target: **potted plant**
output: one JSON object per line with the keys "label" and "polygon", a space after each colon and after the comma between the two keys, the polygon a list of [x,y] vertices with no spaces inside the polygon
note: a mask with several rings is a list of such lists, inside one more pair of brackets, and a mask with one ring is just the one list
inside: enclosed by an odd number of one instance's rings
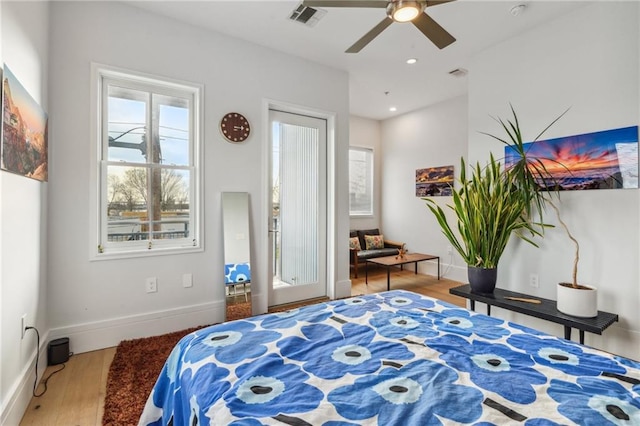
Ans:
{"label": "potted plant", "polygon": [[[597,317],[597,288],[578,284],[577,276],[579,257],[579,244],[561,217],[556,201],[559,201],[559,191],[561,187],[544,164],[550,162],[565,167],[554,159],[533,157],[528,154],[528,150],[523,141],[517,115],[512,107],[513,119],[506,122],[500,119],[496,119],[505,131],[507,138],[502,138],[488,133],[484,134],[498,140],[507,146],[513,159],[509,177],[513,179],[514,186],[531,198],[525,214],[529,217],[538,216],[541,230],[552,225],[544,224],[543,218],[546,206],[551,207],[554,211],[558,222],[574,245],[575,249],[571,283],[563,282],[559,283],[557,289],[557,308],[562,312],[570,315],[582,317]],[[567,109],[548,125],[533,141],[537,141],[554,123],[567,113]]]}
{"label": "potted plant", "polygon": [[[479,270],[488,269],[494,271],[485,273],[497,275],[497,264],[512,233],[527,242],[537,247],[532,237],[542,236],[545,228],[553,226],[543,222],[547,204],[555,210],[560,223],[576,246],[576,253],[572,288],[581,288],[577,283],[577,268],[579,249],[578,243],[560,217],[559,210],[553,201],[554,195],[559,196],[559,186],[545,166],[545,161],[554,161],[529,156],[523,139],[516,111],[511,107],[513,119],[505,121],[499,118],[495,118],[507,135],[502,137],[487,133],[482,133],[499,141],[507,146],[510,156],[510,167],[502,169],[491,153],[489,162],[484,171],[477,164],[470,180],[466,180],[464,160],[461,162],[460,189],[452,191],[454,204],[448,206],[456,213],[458,234],[454,233],[443,210],[431,199],[426,199],[429,208],[435,216],[445,236],[467,264],[469,268],[469,280],[474,291],[492,292],[491,286],[478,289],[472,281]],[[537,141],[546,131],[569,110],[566,110],[549,124],[533,141]],[[564,288],[567,283],[560,283]]]}
{"label": "potted plant", "polygon": [[539,235],[542,224],[532,221],[527,213],[533,196],[517,186],[513,169],[504,169],[491,153],[488,164],[483,169],[478,162],[472,170],[471,178],[467,179],[465,160],[461,158],[460,189],[452,190],[453,204],[447,206],[455,212],[457,233],[452,228],[443,209],[431,199],[424,198],[428,207],[436,218],[445,236],[467,264],[469,282],[473,291],[481,293],[492,293],[495,287],[498,262],[513,232],[524,241],[537,246],[532,237]]}

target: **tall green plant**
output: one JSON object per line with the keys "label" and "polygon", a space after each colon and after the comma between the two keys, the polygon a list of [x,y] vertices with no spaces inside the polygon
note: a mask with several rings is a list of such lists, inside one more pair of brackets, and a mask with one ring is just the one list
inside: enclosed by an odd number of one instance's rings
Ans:
{"label": "tall green plant", "polygon": [[[540,158],[529,155],[528,149],[522,137],[519,120],[514,108],[510,105],[513,118],[506,120],[494,117],[505,132],[505,136],[497,136],[486,132],[481,133],[501,142],[511,150],[515,159],[507,170],[502,170],[492,154],[488,165],[483,172],[478,165],[473,169],[472,179],[467,182],[464,159],[461,160],[460,189],[453,192],[454,205],[448,205],[456,214],[459,234],[454,233],[443,210],[431,199],[426,199],[429,208],[435,216],[445,236],[467,264],[472,266],[495,267],[509,239],[512,232],[525,241],[537,247],[532,237],[541,236],[545,228],[553,226],[544,222],[545,209],[548,204],[553,208],[559,222],[575,246],[572,286],[578,287],[577,274],[579,255],[579,244],[560,217],[560,212],[554,201],[554,195],[559,199],[559,184],[547,169],[545,163],[553,162],[566,169],[564,165],[551,158]],[[568,112],[568,108],[542,130],[532,142],[538,141],[546,131]],[[508,214],[517,211],[520,215]],[[493,209],[494,204],[500,208]]]}
{"label": "tall green plant", "polygon": [[478,162],[473,169],[471,178],[467,180],[465,160],[461,158],[460,189],[452,191],[453,205],[447,205],[456,213],[458,234],[452,228],[443,209],[431,199],[425,198],[428,207],[436,218],[445,236],[468,265],[486,268],[495,268],[510,238],[511,234],[515,232],[518,237],[537,247],[532,238],[541,234],[539,230],[540,224],[529,221],[526,211],[531,200],[530,195],[518,189],[509,169],[503,170],[500,163],[491,154],[489,162],[483,169]]}
{"label": "tall green plant", "polygon": [[[530,217],[537,216],[542,223],[546,204],[550,201],[550,195],[557,195],[558,183],[545,166],[545,162],[550,162],[566,168],[563,164],[551,158],[542,158],[530,156],[523,140],[518,117],[512,105],[510,105],[513,118],[506,120],[496,117],[492,118],[501,125],[506,135],[502,137],[484,132],[480,133],[499,141],[511,150],[516,161],[511,164],[509,176],[515,186],[529,198],[525,213]],[[569,109],[567,109],[542,130],[531,142],[536,142],[542,137],[544,133],[566,114]],[[542,182],[543,187],[539,186]]]}
{"label": "tall green plant", "polygon": [[[545,208],[548,204],[554,211],[558,221],[573,244],[575,252],[572,273],[572,285],[575,289],[579,286],[577,278],[580,248],[579,243],[561,217],[559,209],[553,200],[559,200],[559,190],[560,186],[557,181],[545,166],[545,162],[555,164],[568,171],[565,165],[552,158],[542,158],[530,156],[523,140],[517,114],[511,104],[512,119],[505,121],[499,118],[493,118],[499,123],[506,133],[506,137],[499,137],[495,135],[483,132],[481,133],[501,142],[512,150],[516,159],[511,168],[511,177],[517,187],[531,197],[526,212],[528,216],[537,215],[542,223]],[[557,117],[536,136],[532,142],[538,141],[546,131],[565,115],[569,111],[569,107]],[[544,225],[549,228],[552,225]]]}

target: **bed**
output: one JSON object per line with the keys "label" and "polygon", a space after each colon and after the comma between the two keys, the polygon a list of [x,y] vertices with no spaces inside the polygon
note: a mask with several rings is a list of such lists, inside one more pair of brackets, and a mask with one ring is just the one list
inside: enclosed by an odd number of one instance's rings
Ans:
{"label": "bed", "polygon": [[148,399],[140,420],[140,425],[320,425],[335,426],[358,425],[426,425],[459,424],[489,425],[522,424],[533,426],[568,424],[593,425],[640,425],[640,363],[427,297],[403,290],[392,291],[346,299],[206,327],[184,337],[172,351]]}

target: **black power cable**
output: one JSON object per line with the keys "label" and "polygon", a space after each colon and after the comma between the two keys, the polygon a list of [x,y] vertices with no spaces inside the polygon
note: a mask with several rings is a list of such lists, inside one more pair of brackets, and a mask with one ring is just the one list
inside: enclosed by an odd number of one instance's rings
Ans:
{"label": "black power cable", "polygon": [[50,373],[47,377],[43,379],[44,390],[40,394],[36,393],[37,386],[38,382],[38,366],[39,362],[40,342],[40,338],[39,331],[34,327],[29,326],[25,327],[25,331],[30,330],[35,330],[37,337],[36,355],[35,372],[35,377],[33,389],[32,393],[34,397],[40,397],[46,393],[47,389],[47,383],[50,378],[55,374],[63,370],[67,365],[63,363],[61,368]]}

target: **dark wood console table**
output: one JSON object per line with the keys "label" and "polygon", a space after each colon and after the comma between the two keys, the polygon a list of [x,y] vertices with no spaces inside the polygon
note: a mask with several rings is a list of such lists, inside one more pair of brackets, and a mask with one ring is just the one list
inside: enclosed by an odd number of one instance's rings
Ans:
{"label": "dark wood console table", "polygon": [[[546,299],[512,291],[496,288],[493,294],[481,294],[472,292],[468,284],[449,289],[450,293],[470,300],[471,310],[475,310],[475,301],[487,304],[487,315],[490,315],[491,306],[495,306],[512,311],[564,325],[564,338],[570,341],[572,328],[579,329],[580,344],[584,344],[584,335],[585,331],[601,335],[605,329],[618,320],[618,314],[599,311],[597,316],[592,318],[584,318],[567,315],[557,310],[557,301]],[[515,297],[540,300],[540,304],[510,300],[504,297]]]}

